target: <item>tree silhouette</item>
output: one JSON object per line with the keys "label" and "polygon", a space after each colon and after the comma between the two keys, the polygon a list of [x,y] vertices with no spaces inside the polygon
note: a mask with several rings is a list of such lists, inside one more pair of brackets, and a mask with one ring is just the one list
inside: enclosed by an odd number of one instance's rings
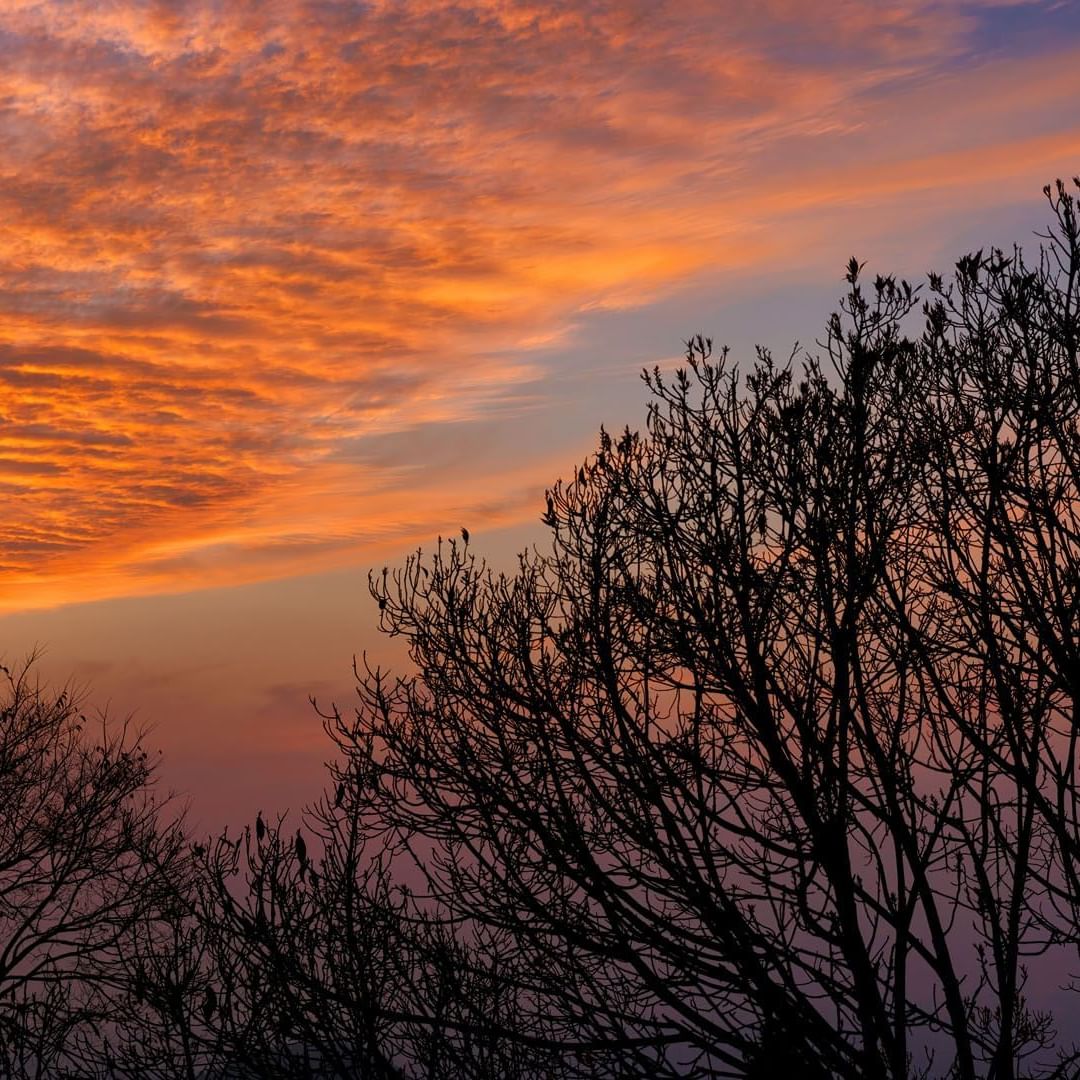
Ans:
{"label": "tree silhouette", "polygon": [[187,872],[179,823],[165,824],[152,791],[154,767],[140,741],[129,729],[86,720],[69,688],[53,694],[34,680],[31,662],[13,671],[2,666],[3,696],[0,706],[0,1066],[5,1076],[41,1077],[76,1068],[88,1055],[96,1060],[104,1052],[99,1033],[117,1017],[116,987],[125,983],[125,952],[132,930],[150,918]]}
{"label": "tree silhouette", "polygon": [[700,337],[688,343],[685,369],[644,375],[652,398],[645,432],[602,437],[597,454],[546,497],[551,548],[523,553],[515,575],[494,574],[456,539],[370,579],[386,632],[407,636],[417,674],[404,678],[363,670],[356,718],[329,721],[344,758],[333,778],[338,798],[366,836],[420,877],[417,904],[480,949],[461,963],[498,964],[519,1026],[504,1037],[562,1045],[562,1065],[577,1075],[699,1076],[801,1074],[846,1077],[1074,1075],[1077,1060],[1048,1013],[1029,1004],[1028,971],[1056,971],[1080,946],[1076,696],[1080,486],[1080,257],[1075,198],[1061,184],[1047,190],[1054,222],[1036,265],[996,250],[963,258],[950,285],[933,276],[920,319],[918,290],[887,276],[865,287],[853,259],[845,299],[816,356],[778,365],[765,350],[745,373]]}
{"label": "tree silhouette", "polygon": [[651,399],[644,432],[602,433],[596,454],[545,496],[550,544],[521,554],[514,574],[493,573],[477,557],[468,531],[369,579],[385,632],[407,636],[416,672],[400,677],[359,664],[357,712],[322,715],[337,751],[326,794],[296,821],[257,814],[254,829],[193,846],[140,796],[151,775],[136,742],[83,743],[73,706],[13,676],[0,744],[0,897],[7,949],[0,975],[0,1031],[12,1070],[114,1078],[370,1077],[486,1080],[549,1077],[1069,1078],[1080,1068],[1065,1006],[1080,942],[1080,725],[1075,714],[1080,663],[1080,243],[1076,198],[1061,184],[1045,190],[1053,216],[1037,261],[992,249],[962,258],[951,282],[931,274],[927,293],[849,263],[846,294],[817,351],[777,363],[765,349],[744,369],[700,336],[688,342],[684,368],[644,373]]}
{"label": "tree silhouette", "polygon": [[317,859],[285,829],[283,817],[232,841],[226,836],[201,850],[203,862],[197,894],[169,941],[162,940],[152,961],[138,961],[146,973],[140,1009],[126,1027],[116,1075],[214,1077],[436,1078],[555,1077],[565,1075],[560,1044],[539,1035],[540,1025],[523,1023],[497,958],[504,947],[497,934],[470,944],[389,875],[392,852],[379,851],[352,808],[337,799],[316,804],[305,816],[321,855]]}

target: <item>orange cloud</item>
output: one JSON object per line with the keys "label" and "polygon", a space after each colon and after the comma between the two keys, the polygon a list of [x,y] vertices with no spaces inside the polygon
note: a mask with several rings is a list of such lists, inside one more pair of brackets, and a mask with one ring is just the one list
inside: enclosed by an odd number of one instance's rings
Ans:
{"label": "orange cloud", "polygon": [[[442,474],[352,453],[375,438],[478,418],[522,399],[544,374],[532,351],[590,308],[642,304],[716,269],[757,267],[820,233],[820,207],[890,197],[927,185],[947,191],[978,178],[1024,184],[1077,153],[1078,56],[1063,47],[988,65],[971,43],[993,23],[995,4],[834,3],[825,15],[790,2],[579,3],[135,2],[105,4],[4,2],[0,49],[0,326],[0,489],[6,497],[0,532],[0,608],[264,578],[342,562],[361,546],[406,542],[467,501]],[[497,522],[511,519],[546,476],[510,459],[476,462],[466,486]],[[947,131],[927,111],[928,99],[950,113]]]}

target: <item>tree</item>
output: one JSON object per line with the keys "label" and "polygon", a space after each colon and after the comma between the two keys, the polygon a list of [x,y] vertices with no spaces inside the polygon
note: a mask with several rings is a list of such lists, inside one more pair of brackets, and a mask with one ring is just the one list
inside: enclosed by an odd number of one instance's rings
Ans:
{"label": "tree", "polygon": [[127,727],[87,721],[70,689],[53,694],[34,679],[31,662],[13,671],[0,665],[4,693],[0,705],[0,1062],[5,1076],[56,1076],[104,1053],[103,1033],[118,1017],[118,988],[125,984],[125,952],[131,932],[158,911],[187,872],[180,822],[165,823],[153,792],[154,766],[138,736]]}
{"label": "tree", "polygon": [[644,373],[651,399],[644,433],[602,434],[596,454],[546,495],[550,546],[521,554],[515,574],[494,574],[474,555],[468,532],[369,580],[387,632],[407,636],[416,673],[399,677],[361,665],[356,716],[323,715],[339,753],[326,794],[293,827],[282,817],[200,846],[170,868],[171,889],[104,944],[114,1003],[110,1036],[87,1048],[80,1071],[93,1076],[473,1078],[593,1077],[1026,1078],[1076,1076],[1080,1056],[1050,999],[1080,948],[1080,799],[1076,684],[1080,667],[1080,237],[1076,199],[1061,184],[1045,190],[1054,216],[1036,264],[997,250],[962,258],[951,283],[931,274],[926,302],[911,285],[848,265],[848,291],[815,354],[778,363],[763,349],[747,370],[699,336],[688,342],[684,369]]}
{"label": "tree", "polygon": [[1046,970],[1080,948],[1080,859],[1076,717],[1080,544],[1080,250],[1075,199],[1062,184],[1047,189],[1054,225],[1034,267],[1015,249],[965,257],[951,285],[932,275],[918,337],[919,289],[886,276],[865,287],[854,259],[841,312],[830,320],[821,354],[779,364],[763,349],[747,371],[699,337],[688,343],[685,369],[644,374],[652,398],[645,433],[603,434],[596,455],[546,496],[551,548],[522,553],[515,575],[493,574],[457,539],[370,579],[386,632],[408,636],[415,675],[362,671],[356,717],[328,720],[344,758],[332,776],[341,809],[367,851],[389,850],[421,881],[403,913],[456,928],[460,971],[497,971],[514,1019],[502,1042],[551,1048],[568,1075],[759,1076],[782,1070],[831,1077],[995,1077],[1074,1075],[1077,1059],[1045,1009],[1028,1004]]}

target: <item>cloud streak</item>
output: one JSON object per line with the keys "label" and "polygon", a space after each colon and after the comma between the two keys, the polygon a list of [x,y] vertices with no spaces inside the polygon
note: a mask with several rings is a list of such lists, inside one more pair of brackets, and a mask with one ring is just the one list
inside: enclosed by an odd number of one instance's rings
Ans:
{"label": "cloud streak", "polygon": [[288,574],[340,562],[360,545],[406,540],[465,503],[513,517],[537,483],[520,463],[478,462],[457,496],[419,470],[343,449],[512,407],[543,374],[532,347],[564,331],[583,310],[645,303],[716,269],[758,266],[820,233],[820,208],[899,196],[911,189],[1041,181],[1080,149],[1072,108],[1080,82],[1076,35],[1025,43],[1024,55],[1002,57],[998,25],[1021,9],[1052,19],[1048,4],[837,2],[826,16],[792,3],[651,3],[193,2],[55,3],[4,3],[0,49],[0,486],[7,504],[0,530],[0,582],[8,608]]}

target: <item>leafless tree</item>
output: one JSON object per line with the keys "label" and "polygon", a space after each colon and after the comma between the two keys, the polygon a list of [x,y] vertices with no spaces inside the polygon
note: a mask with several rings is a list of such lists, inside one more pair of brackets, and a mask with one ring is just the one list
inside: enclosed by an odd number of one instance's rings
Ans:
{"label": "leafless tree", "polygon": [[53,694],[35,679],[31,662],[13,670],[0,666],[3,688],[0,703],[0,1066],[6,1076],[44,1077],[74,1067],[116,1015],[117,988],[124,984],[124,946],[132,929],[155,911],[184,872],[180,822],[166,823],[154,794],[154,765],[137,734],[128,727],[85,718],[70,688]]}
{"label": "leafless tree", "polygon": [[[995,250],[962,258],[951,282],[931,275],[925,301],[911,285],[848,265],[848,290],[818,349],[778,363],[764,349],[743,369],[701,336],[688,342],[685,368],[644,373],[651,400],[643,433],[602,434],[596,454],[546,495],[550,545],[521,554],[514,574],[495,574],[476,558],[469,531],[370,579],[386,632],[407,637],[416,672],[399,677],[361,665],[356,715],[323,715],[339,754],[325,796],[296,821],[258,816],[254,830],[197,846],[157,825],[145,801],[136,851],[160,852],[137,865],[169,868],[169,889],[155,894],[122,848],[92,860],[90,898],[127,883],[140,902],[109,921],[75,925],[72,954],[38,946],[47,963],[3,1002],[7,1044],[43,1062],[73,1041],[64,1027],[30,1020],[113,1015],[105,1037],[83,1043],[82,1072],[99,1077],[382,1077],[386,1078],[705,1077],[998,1080],[1076,1076],[1080,1058],[1060,1004],[1080,947],[1080,806],[1076,685],[1080,670],[1080,234],[1075,197],[1061,184],[1046,190],[1053,218],[1037,260]],[[88,780],[42,802],[50,776],[109,776],[120,747],[85,750],[66,699],[46,700],[14,678],[12,716],[60,715],[73,769],[39,766],[68,756],[30,751],[2,775],[27,776],[23,821],[54,822],[87,800]],[[114,801],[102,835],[128,836]],[[12,747],[36,746],[27,719]],[[141,751],[126,767],[145,784]],[[34,910],[20,893],[9,912]]]}
{"label": "leafless tree", "polygon": [[523,553],[515,575],[493,574],[457,539],[370,581],[387,632],[408,637],[416,675],[363,671],[357,717],[330,723],[344,758],[334,777],[359,828],[419,878],[422,902],[464,940],[492,943],[520,1026],[505,1038],[560,1045],[562,1065],[576,1075],[1010,1078],[1075,1074],[1077,1059],[1054,1015],[1030,1002],[1080,944],[1076,701],[1080,466],[1080,254],[1074,197],[1061,185],[1047,189],[1054,224],[1037,263],[995,250],[961,259],[951,285],[932,276],[926,304],[908,283],[883,277],[866,286],[853,260],[847,295],[819,351],[778,364],[763,350],[748,371],[695,337],[680,371],[645,373],[652,401],[644,434],[603,435],[596,455],[547,495],[551,548]]}

